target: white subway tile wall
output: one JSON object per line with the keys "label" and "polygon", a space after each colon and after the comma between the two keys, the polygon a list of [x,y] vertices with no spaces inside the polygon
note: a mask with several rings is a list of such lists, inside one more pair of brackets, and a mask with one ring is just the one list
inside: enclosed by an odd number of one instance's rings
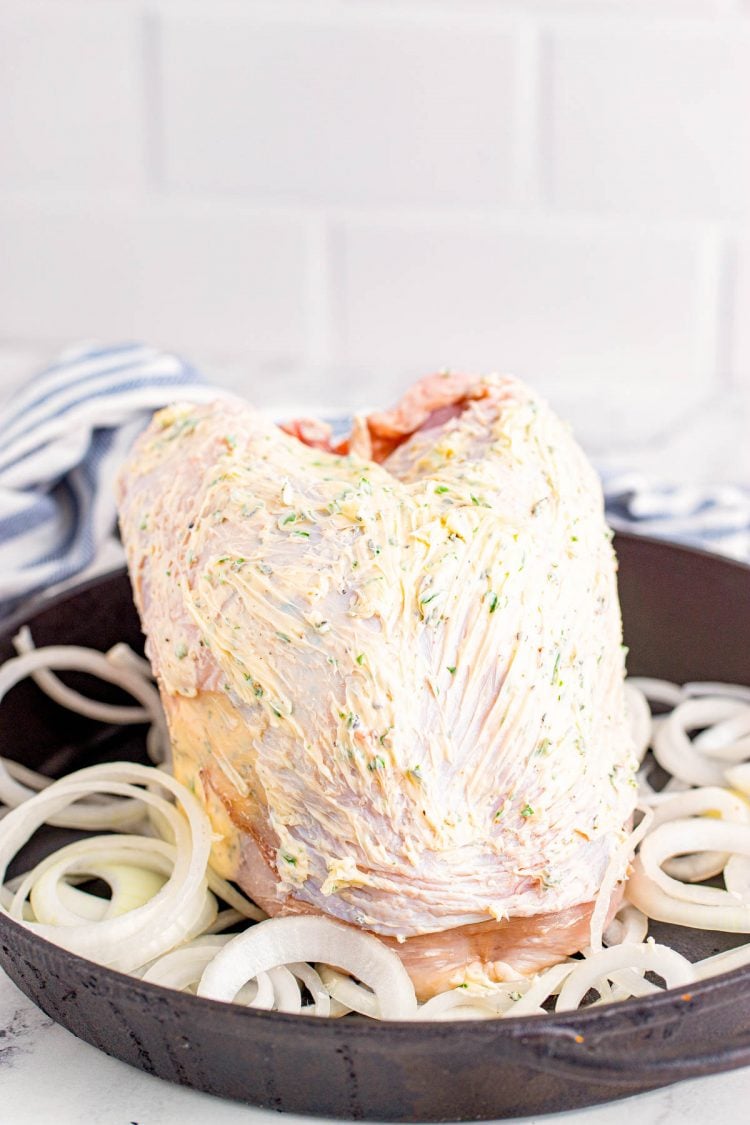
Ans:
{"label": "white subway tile wall", "polygon": [[391,398],[416,374],[444,367],[515,371],[542,387],[588,433],[632,440],[720,397],[735,401],[750,382],[750,3],[742,0],[103,0],[3,0],[0,10],[0,393],[22,377],[20,358],[45,357],[76,338],[140,338],[184,352],[214,376],[277,411],[299,402],[344,408]]}

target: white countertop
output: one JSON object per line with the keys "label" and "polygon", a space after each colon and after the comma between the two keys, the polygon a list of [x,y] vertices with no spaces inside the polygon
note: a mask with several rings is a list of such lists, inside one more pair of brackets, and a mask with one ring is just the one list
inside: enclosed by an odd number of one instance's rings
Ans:
{"label": "white countertop", "polygon": [[[252,1108],[164,1082],[109,1057],[76,1038],[44,1015],[0,972],[0,1080],[0,1120],[6,1125],[204,1125],[252,1125],[317,1120],[290,1116],[280,1118],[277,1112]],[[703,1125],[710,1120],[726,1125],[747,1124],[750,1099],[750,1067],[729,1073],[693,1080],[621,1101],[574,1112],[523,1120],[556,1123],[580,1122],[586,1125],[631,1125],[635,1114],[639,1125],[663,1125],[670,1122]]]}

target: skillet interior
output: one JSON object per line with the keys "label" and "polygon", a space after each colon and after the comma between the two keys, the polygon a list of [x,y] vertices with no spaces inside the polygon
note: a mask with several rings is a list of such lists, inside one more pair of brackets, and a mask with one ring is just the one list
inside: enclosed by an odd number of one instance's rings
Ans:
{"label": "skillet interior", "polygon": [[[328,1021],[236,1008],[147,985],[95,965],[47,943],[0,915],[0,963],[16,984],[50,1016],[97,1047],[152,1074],[202,1090],[275,1109],[335,1117],[415,1121],[493,1118],[559,1111],[605,1101],[705,1073],[750,1064],[750,967],[698,984],[688,993],[675,992],[578,1013],[485,1022],[382,1025],[354,1018]],[[750,567],[672,545],[621,535],[615,540],[620,560],[620,590],[631,673],[663,676],[674,680],[709,679],[750,683]],[[96,761],[127,757],[144,761],[142,728],[107,729],[57,708],[28,680],[13,690],[0,708],[0,752],[54,775]],[[142,640],[126,574],[120,572],[88,583],[23,617],[31,622],[36,643],[81,643],[104,649],[122,639],[139,648]],[[654,925],[651,931],[694,960],[738,943],[743,938]],[[61,830],[40,832],[20,860],[22,866],[67,839]],[[10,639],[20,620],[0,634],[0,661],[12,655]],[[101,698],[114,699],[113,689],[96,685]]]}

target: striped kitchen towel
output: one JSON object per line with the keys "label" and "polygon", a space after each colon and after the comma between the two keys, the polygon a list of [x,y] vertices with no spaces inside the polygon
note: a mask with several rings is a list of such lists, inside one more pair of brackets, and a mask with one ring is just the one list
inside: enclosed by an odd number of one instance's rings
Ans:
{"label": "striped kitchen towel", "polygon": [[[76,578],[103,572],[122,564],[124,556],[117,537],[113,482],[120,462],[154,410],[176,400],[202,402],[226,393],[208,385],[193,367],[176,357],[145,346],[129,344],[110,347],[82,347],[64,354],[57,363],[32,380],[7,404],[0,420],[0,619],[14,612],[29,596],[56,589]],[[750,490],[737,487],[697,488],[656,488],[640,476],[627,473],[606,475],[604,483],[608,517],[614,527],[675,540],[750,559]],[[336,419],[335,430],[346,429],[346,420]]]}
{"label": "striped kitchen towel", "polygon": [[750,561],[750,488],[734,485],[705,486],[701,485],[666,486],[657,487],[640,474],[631,472],[609,473],[602,474],[608,522],[616,530],[630,531],[722,553],[739,560]]}
{"label": "striped kitchen towel", "polygon": [[54,589],[74,577],[102,572],[122,563],[123,555],[117,539],[113,484],[117,469],[134,439],[155,410],[175,400],[207,401],[222,393],[208,386],[196,370],[178,358],[142,345],[124,344],[105,348],[88,346],[68,351],[55,364],[31,380],[7,403],[0,418],[0,618],[13,613],[29,596]]}

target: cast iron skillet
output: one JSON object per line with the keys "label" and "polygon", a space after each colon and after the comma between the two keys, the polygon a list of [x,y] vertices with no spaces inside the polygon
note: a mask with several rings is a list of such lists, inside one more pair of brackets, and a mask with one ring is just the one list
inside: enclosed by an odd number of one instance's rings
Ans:
{"label": "cast iron skillet", "polygon": [[[150,1073],[212,1093],[279,1110],[335,1117],[417,1121],[495,1118],[567,1110],[636,1093],[690,1077],[750,1064],[750,966],[680,990],[577,1013],[492,1021],[422,1024],[379,1024],[352,1017],[330,1021],[243,1009],[169,991],[102,968],[55,947],[0,915],[0,963],[17,985],[50,1016],[95,1046]],[[631,672],[684,680],[711,679],[750,684],[750,568],[699,552],[623,535],[616,540],[621,566],[620,587]],[[0,708],[0,752],[56,773],[101,759],[143,758],[143,731],[108,730],[56,708],[28,681],[13,690]],[[139,647],[142,639],[124,572],[86,584],[31,615],[36,643],[80,642],[104,649],[120,639]],[[658,926],[653,931],[694,959],[741,942],[743,938]],[[0,660],[11,655],[11,625],[0,638]],[[50,829],[40,845],[59,844],[64,834]]]}

